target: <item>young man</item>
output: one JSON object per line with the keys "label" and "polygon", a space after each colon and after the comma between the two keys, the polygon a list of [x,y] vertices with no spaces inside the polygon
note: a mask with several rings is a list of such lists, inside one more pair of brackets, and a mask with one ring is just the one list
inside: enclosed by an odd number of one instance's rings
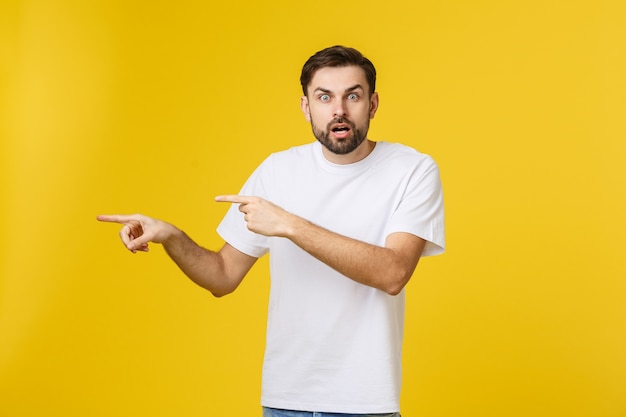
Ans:
{"label": "young man", "polygon": [[376,73],[373,64],[355,49],[336,46],[317,52],[304,65],[301,76],[302,91],[301,108],[318,141],[271,155],[254,171],[239,195],[216,196],[217,201],[233,203],[217,230],[226,243],[217,253],[198,246],[183,232],[169,223],[140,215],[99,216],[98,220],[123,224],[120,235],[125,247],[134,252],[147,250],[149,242],[161,243],[169,255],[189,278],[219,297],[234,291],[258,258],[271,252],[271,282],[266,349],[264,362],[262,403],[265,416],[317,416],[342,414],[398,416],[401,379],[401,351],[404,315],[404,288],[411,277],[421,256],[440,254],[444,248],[443,201],[438,169],[432,158],[403,145],[372,141],[367,138],[369,123],[378,109],[378,95],[375,91]]}

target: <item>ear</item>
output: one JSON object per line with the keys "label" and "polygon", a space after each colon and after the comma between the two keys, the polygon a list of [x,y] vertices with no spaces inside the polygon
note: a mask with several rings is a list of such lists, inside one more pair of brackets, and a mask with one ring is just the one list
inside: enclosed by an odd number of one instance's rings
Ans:
{"label": "ear", "polygon": [[311,122],[310,110],[307,96],[303,96],[301,97],[300,106],[302,111],[307,121]]}
{"label": "ear", "polygon": [[374,92],[370,98],[369,119],[373,119],[378,108],[379,104],[379,98],[378,93]]}

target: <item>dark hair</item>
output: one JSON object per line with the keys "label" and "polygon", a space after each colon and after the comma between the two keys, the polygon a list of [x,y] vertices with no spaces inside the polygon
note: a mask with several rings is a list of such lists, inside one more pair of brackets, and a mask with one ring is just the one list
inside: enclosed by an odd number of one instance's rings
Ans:
{"label": "dark hair", "polygon": [[328,67],[360,66],[364,71],[369,87],[369,95],[375,93],[376,75],[376,71],[374,66],[370,60],[365,57],[357,50],[353,48],[341,46],[337,45],[324,49],[311,56],[304,65],[301,72],[300,81],[304,95],[307,95],[307,88],[316,71],[322,68]]}

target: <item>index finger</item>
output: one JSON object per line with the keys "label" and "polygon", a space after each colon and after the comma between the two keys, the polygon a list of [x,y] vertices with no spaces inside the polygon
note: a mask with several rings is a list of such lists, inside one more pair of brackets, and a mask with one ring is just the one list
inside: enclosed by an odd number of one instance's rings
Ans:
{"label": "index finger", "polygon": [[99,215],[95,218],[99,221],[103,222],[107,222],[118,223],[123,224],[133,220],[135,220],[135,216],[129,215],[119,215],[115,214],[117,215]]}
{"label": "index finger", "polygon": [[247,196],[235,195],[220,195],[222,196],[217,196],[215,197],[215,201],[220,202],[226,202],[242,204],[247,204],[251,202],[252,201],[252,197]]}

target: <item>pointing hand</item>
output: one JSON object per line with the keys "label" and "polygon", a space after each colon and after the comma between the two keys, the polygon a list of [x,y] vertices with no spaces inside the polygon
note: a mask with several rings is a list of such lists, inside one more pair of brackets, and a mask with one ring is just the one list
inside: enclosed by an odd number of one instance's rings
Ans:
{"label": "pointing hand", "polygon": [[243,213],[248,229],[253,232],[266,236],[287,237],[290,229],[290,222],[296,217],[280,207],[262,198],[253,196],[229,195],[222,195],[215,198],[216,202],[227,202],[239,204],[239,211]]}
{"label": "pointing hand", "polygon": [[97,220],[104,222],[110,222],[124,225],[119,233],[121,240],[128,250],[134,253],[138,251],[148,252],[148,242],[162,243],[169,237],[173,229],[173,226],[165,222],[138,214],[132,215],[101,215],[97,216]]}

